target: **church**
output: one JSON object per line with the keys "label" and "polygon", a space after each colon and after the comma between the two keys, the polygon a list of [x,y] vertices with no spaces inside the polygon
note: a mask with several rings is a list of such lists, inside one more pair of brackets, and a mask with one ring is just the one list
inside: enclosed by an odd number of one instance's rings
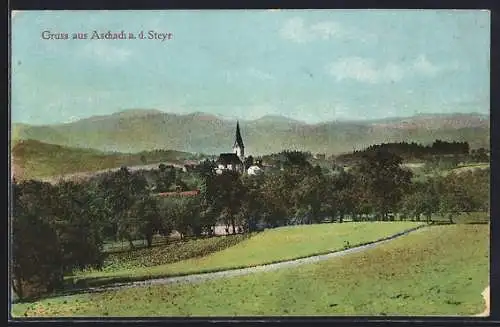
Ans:
{"label": "church", "polygon": [[235,171],[240,173],[244,173],[245,169],[244,160],[245,162],[245,157],[244,146],[240,131],[239,122],[237,122],[236,126],[236,130],[235,141],[232,148],[233,152],[231,153],[221,153],[216,163],[217,165],[216,171],[219,175],[225,170],[230,170]]}

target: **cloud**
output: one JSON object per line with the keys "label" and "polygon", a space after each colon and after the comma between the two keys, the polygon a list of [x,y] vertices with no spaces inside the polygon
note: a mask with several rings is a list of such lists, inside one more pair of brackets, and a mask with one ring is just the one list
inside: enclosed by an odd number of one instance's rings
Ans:
{"label": "cloud", "polygon": [[252,78],[260,80],[273,80],[274,76],[269,73],[253,67],[244,70],[234,71],[227,71],[223,72],[225,80],[230,83],[242,78]]}
{"label": "cloud", "polygon": [[436,66],[429,62],[426,57],[421,55],[417,58],[413,64],[413,69],[417,72],[419,72],[426,75],[433,75],[437,74],[440,69]]}
{"label": "cloud", "polygon": [[334,37],[339,37],[346,36],[346,31],[337,23],[329,21],[321,22],[320,23],[314,24],[309,27],[309,32],[321,39],[328,39]]}
{"label": "cloud", "polygon": [[308,32],[306,28],[302,19],[298,18],[293,18],[288,20],[285,24],[280,31],[281,36],[286,39],[299,43],[307,42],[311,40],[311,36]]}
{"label": "cloud", "polygon": [[457,70],[459,67],[458,63],[454,62],[450,64],[437,65],[430,62],[425,55],[421,55],[408,65],[404,65],[396,63],[387,63],[381,66],[377,66],[374,60],[360,57],[352,57],[342,58],[334,62],[327,65],[327,71],[339,81],[347,79],[350,79],[366,83],[372,83],[397,82],[408,76],[424,76],[433,77],[444,71]]}
{"label": "cloud", "polygon": [[448,71],[452,71],[460,69],[467,68],[462,66],[461,66],[459,62],[455,61],[442,65],[436,65],[430,62],[424,55],[420,55],[414,62],[412,67],[414,72],[426,75],[434,76],[442,72]]}
{"label": "cloud", "polygon": [[381,68],[377,68],[372,60],[359,57],[349,57],[340,59],[329,65],[328,69],[330,74],[334,76],[338,81],[346,79],[351,79],[368,83],[375,83],[386,80],[392,80],[396,81],[401,79],[403,75],[402,69],[398,66],[393,64],[389,64]]}
{"label": "cloud", "polygon": [[107,42],[97,41],[92,41],[85,45],[83,53],[88,57],[96,58],[109,63],[113,63],[120,64],[128,60],[132,54],[131,50],[111,45]]}
{"label": "cloud", "polygon": [[258,79],[265,80],[271,80],[275,78],[270,74],[261,70],[254,68],[250,68],[247,70],[247,74]]}
{"label": "cloud", "polygon": [[369,33],[359,31],[353,28],[349,28],[333,21],[324,21],[308,25],[307,26],[302,18],[295,17],[295,18],[288,19],[280,30],[280,34],[282,38],[298,43],[304,43],[319,40],[327,40],[333,38],[354,39],[359,40],[364,42],[376,40],[376,35]]}

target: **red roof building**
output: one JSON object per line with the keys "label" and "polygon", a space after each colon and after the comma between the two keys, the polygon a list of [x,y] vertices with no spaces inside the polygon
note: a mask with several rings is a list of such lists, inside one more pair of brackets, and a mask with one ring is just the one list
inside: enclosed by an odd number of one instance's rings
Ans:
{"label": "red roof building", "polygon": [[163,197],[182,196],[196,196],[200,194],[200,190],[193,190],[193,191],[175,192],[166,192],[158,193],[155,195]]}

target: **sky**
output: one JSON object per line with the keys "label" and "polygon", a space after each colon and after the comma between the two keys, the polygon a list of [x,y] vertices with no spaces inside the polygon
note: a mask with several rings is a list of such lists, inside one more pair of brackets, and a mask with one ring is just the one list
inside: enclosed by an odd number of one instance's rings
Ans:
{"label": "sky", "polygon": [[[408,116],[421,113],[475,112],[489,114],[490,94],[489,77],[490,15],[488,11],[425,10],[245,10],[173,11],[19,11],[13,13],[11,33],[11,121],[38,125],[68,122],[96,115],[105,115],[128,109],[156,109],[172,113],[205,112],[228,118],[255,119],[265,115],[280,115],[312,123],[335,120],[353,120]],[[132,33],[137,39],[114,40],[90,38],[94,33]],[[140,32],[171,33],[171,39],[139,39]],[[66,33],[69,39],[42,39],[49,34]],[[87,33],[87,39],[72,39],[73,33]]]}

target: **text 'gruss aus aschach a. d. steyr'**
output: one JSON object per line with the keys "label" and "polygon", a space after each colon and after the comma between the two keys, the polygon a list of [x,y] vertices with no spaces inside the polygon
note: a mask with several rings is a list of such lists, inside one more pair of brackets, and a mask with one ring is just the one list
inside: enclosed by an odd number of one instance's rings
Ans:
{"label": "text 'gruss aus aschach a. d. steyr'", "polygon": [[159,32],[151,30],[147,31],[131,32],[127,32],[123,30],[119,32],[105,31],[104,32],[95,30],[91,32],[77,32],[73,33],[57,32],[53,32],[49,30],[46,30],[41,33],[41,38],[45,40],[131,40],[139,40],[143,39],[164,41],[173,39],[173,33],[169,32]]}

